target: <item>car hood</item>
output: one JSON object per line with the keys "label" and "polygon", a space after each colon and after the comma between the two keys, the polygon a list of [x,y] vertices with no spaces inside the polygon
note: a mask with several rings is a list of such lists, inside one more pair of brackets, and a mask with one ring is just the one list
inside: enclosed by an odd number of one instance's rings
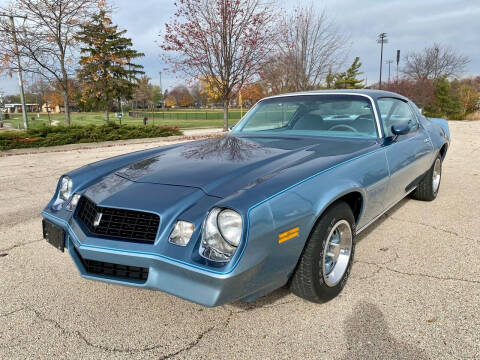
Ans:
{"label": "car hood", "polygon": [[321,158],[322,160],[314,171],[320,171],[326,168],[353,156],[363,149],[372,145],[373,140],[358,140],[334,138],[294,137],[241,137],[229,135],[221,137],[183,144],[177,147],[162,151],[155,155],[131,164],[116,171],[116,175],[134,182],[192,187],[200,188],[207,194],[223,198],[262,179],[269,178],[284,170],[303,162]]}

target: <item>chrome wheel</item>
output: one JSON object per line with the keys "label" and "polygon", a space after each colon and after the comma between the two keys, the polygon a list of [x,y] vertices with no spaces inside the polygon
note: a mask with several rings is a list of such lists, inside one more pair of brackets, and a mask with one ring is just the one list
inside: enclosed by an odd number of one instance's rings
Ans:
{"label": "chrome wheel", "polygon": [[441,176],[441,162],[440,158],[437,158],[434,165],[433,172],[432,181],[433,189],[434,193],[437,193],[439,188]]}
{"label": "chrome wheel", "polygon": [[323,257],[323,263],[321,268],[323,269],[323,278],[327,286],[333,287],[338,284],[343,277],[348,266],[351,254],[352,246],[352,231],[349,222],[345,220],[340,220],[335,224],[330,232],[326,241]]}

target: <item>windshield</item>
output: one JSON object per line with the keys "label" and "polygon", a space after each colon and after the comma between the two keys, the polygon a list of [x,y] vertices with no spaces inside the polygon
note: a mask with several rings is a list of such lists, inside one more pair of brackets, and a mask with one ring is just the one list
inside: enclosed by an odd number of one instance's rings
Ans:
{"label": "windshield", "polygon": [[329,94],[327,95],[307,95],[289,96],[267,99],[259,102],[234,129],[233,133],[245,133],[299,135],[345,137],[377,138],[377,133],[374,115],[371,102],[368,98],[357,95],[343,95]]}

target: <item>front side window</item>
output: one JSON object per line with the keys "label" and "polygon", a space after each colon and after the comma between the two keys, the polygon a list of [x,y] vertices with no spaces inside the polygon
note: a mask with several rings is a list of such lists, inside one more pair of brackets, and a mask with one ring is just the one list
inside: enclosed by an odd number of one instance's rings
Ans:
{"label": "front side window", "polygon": [[417,120],[410,107],[407,103],[399,99],[391,98],[381,98],[377,100],[377,101],[381,116],[385,135],[387,137],[393,136],[392,130],[392,126],[397,126],[408,125],[412,131],[418,128],[418,124]]}
{"label": "front side window", "polygon": [[327,94],[325,95],[307,95],[289,96],[267,99],[258,103],[233,130],[234,133],[245,133],[298,135],[345,137],[376,138],[377,134],[376,123],[371,101],[367,98],[359,95],[343,95]]}

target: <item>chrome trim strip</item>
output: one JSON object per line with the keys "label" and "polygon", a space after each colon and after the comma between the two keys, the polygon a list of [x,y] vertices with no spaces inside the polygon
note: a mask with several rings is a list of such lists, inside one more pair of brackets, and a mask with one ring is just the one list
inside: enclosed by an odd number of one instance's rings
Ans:
{"label": "chrome trim strip", "polygon": [[399,200],[393,203],[389,206],[383,211],[378,215],[375,217],[370,221],[363,226],[361,228],[357,229],[356,233],[357,235],[359,234],[367,228],[373,223],[377,220],[383,215],[396,205],[412,192],[417,188],[416,186],[407,192],[406,193],[404,197],[403,197]]}

